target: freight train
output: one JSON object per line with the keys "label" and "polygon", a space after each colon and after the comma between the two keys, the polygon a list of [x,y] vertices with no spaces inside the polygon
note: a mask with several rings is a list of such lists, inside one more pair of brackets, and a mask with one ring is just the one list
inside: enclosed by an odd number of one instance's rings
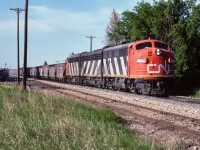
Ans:
{"label": "freight train", "polygon": [[168,44],[167,45],[164,41],[149,39],[128,43],[109,47],[105,47],[91,52],[84,52],[73,55],[67,58],[65,63],[50,65],[39,66],[30,68],[30,77],[51,80],[82,85],[87,86],[91,86],[110,89],[117,90],[123,89],[135,93],[139,94],[152,95],[166,95],[170,93],[171,85],[173,81],[174,77],[175,65],[176,61],[175,60],[174,53]]}

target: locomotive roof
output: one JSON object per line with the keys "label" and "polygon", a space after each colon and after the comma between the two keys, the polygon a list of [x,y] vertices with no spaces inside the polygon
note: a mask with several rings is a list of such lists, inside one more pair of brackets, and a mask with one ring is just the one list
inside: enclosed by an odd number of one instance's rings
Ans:
{"label": "locomotive roof", "polygon": [[74,58],[80,57],[80,55],[83,56],[92,55],[90,54],[95,54],[96,53],[97,54],[102,52],[100,51],[106,51],[120,49],[127,48],[129,44],[130,46],[131,43],[135,43],[133,42],[129,42],[129,43],[117,45],[109,47],[104,48],[106,47],[104,47],[100,49],[95,50],[91,52],[84,52],[72,55],[67,58],[71,58],[69,59]]}
{"label": "locomotive roof", "polygon": [[102,49],[97,49],[99,50],[95,50],[91,52],[85,52],[80,55],[82,56],[86,56],[91,55],[98,54],[102,52]]}
{"label": "locomotive roof", "polygon": [[131,43],[121,44],[123,45],[118,45],[106,48],[103,50],[106,51],[119,49],[129,48],[127,47],[132,43],[134,42],[129,42]]}
{"label": "locomotive roof", "polygon": [[80,53],[76,54],[75,54],[68,57],[69,58],[75,58],[80,56],[82,54]]}
{"label": "locomotive roof", "polygon": [[91,52],[84,52],[72,55],[67,58],[71,58],[69,59],[74,58],[80,57],[81,56],[79,55],[84,56],[90,55],[93,54],[97,53],[95,54],[100,53],[101,53],[102,49],[99,49],[95,50]]}

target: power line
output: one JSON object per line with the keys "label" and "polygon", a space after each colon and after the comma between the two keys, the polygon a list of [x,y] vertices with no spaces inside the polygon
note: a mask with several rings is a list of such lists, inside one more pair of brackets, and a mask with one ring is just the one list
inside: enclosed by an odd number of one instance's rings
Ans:
{"label": "power line", "polygon": [[87,36],[79,33],[77,33],[70,31],[68,31],[64,29],[62,29],[54,25],[46,23],[47,22],[40,21],[32,17],[28,17],[42,24],[46,25],[50,27],[58,30],[61,31],[75,35],[84,37]]}
{"label": "power line", "polygon": [[[45,23],[47,22],[41,21],[32,17],[28,17],[34,20],[35,21],[48,26],[49,27],[56,29],[56,30],[65,32],[71,34],[78,36],[86,37],[86,35],[79,33],[66,30],[58,27],[60,25],[56,24],[58,25],[54,24],[56,25]],[[96,38],[103,38],[101,37],[93,37]]]}

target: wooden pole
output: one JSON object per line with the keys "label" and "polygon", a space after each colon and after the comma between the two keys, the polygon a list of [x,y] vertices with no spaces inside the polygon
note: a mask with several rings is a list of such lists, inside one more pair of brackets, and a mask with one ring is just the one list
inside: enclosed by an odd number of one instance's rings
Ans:
{"label": "wooden pole", "polygon": [[26,86],[27,74],[27,49],[28,35],[28,0],[26,0],[25,7],[25,22],[24,29],[25,27],[24,32],[24,62],[23,77],[23,87],[21,87],[25,90],[26,90]]}

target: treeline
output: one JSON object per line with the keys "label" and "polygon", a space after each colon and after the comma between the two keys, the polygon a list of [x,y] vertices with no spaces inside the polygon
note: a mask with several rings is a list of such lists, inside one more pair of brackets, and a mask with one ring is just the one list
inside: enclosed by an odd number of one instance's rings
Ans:
{"label": "treeline", "polygon": [[126,41],[126,42],[140,40],[149,38],[162,40],[168,43],[175,51],[175,55],[177,63],[176,66],[176,75],[184,75],[194,73],[199,75],[200,69],[200,4],[195,0],[173,0],[163,1],[165,0],[157,1],[155,0],[152,5],[149,3],[144,1],[139,3],[134,7],[132,11],[125,11],[119,16],[113,9],[112,15],[110,19],[110,23],[106,30],[107,35],[106,42],[107,44],[116,43],[114,44]]}

